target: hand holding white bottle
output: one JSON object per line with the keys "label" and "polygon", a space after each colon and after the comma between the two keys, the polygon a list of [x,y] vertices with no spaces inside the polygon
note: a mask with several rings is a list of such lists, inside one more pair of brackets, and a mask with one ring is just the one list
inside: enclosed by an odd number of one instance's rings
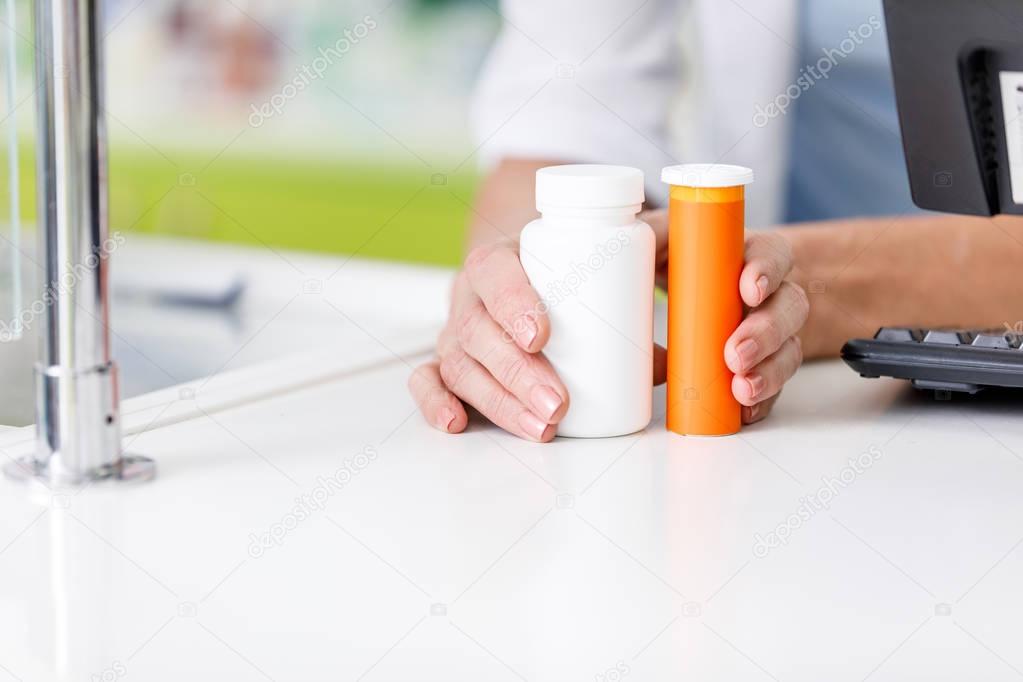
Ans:
{"label": "hand holding white bottle", "polygon": [[[539,294],[531,285],[521,262],[519,244],[511,239],[479,243],[469,254],[452,287],[448,318],[438,338],[435,355],[421,363],[409,377],[409,389],[428,424],[447,434],[467,432],[475,408],[484,419],[514,435],[535,442],[549,442],[576,401],[545,354],[550,340],[560,338]],[[798,367],[801,357],[796,335],[807,319],[807,299],[799,287],[785,280],[792,267],[792,254],[785,237],[777,232],[755,232],[746,239],[746,263],[738,285],[750,314],[725,346],[725,356],[731,370],[737,374],[732,391],[743,406],[743,422],[751,423],[767,416],[782,387]],[[664,276],[668,259],[668,216],[664,210],[647,212],[644,221],[652,225],[657,245],[657,269]],[[569,300],[575,290],[586,294],[593,279],[582,267],[560,279],[560,299]],[[594,265],[618,264],[622,253],[610,253],[622,244],[599,239],[577,264],[593,255]],[[653,346],[653,385],[665,382],[664,350]],[[626,355],[604,355],[597,373],[617,371]],[[645,367],[630,377],[646,383],[643,396],[651,384],[645,357],[633,355]],[[593,338],[583,338],[572,352],[583,352],[594,345]],[[631,354],[645,346],[625,342]],[[522,190],[512,182],[505,189],[513,194]],[[530,184],[535,184],[536,164],[529,171]],[[595,301],[590,310],[600,311],[601,301]],[[637,309],[646,312],[649,297]],[[552,316],[562,306],[553,306]]]}
{"label": "hand holding white bottle", "polygon": [[558,435],[576,437],[603,437],[623,435],[644,429],[652,419],[653,331],[653,300],[655,261],[655,234],[647,224],[636,219],[644,200],[643,172],[620,166],[572,165],[544,168],[537,173],[536,201],[542,217],[522,230],[519,259],[532,285],[540,295],[552,329],[544,353],[568,390],[571,402],[568,412],[558,426]]}

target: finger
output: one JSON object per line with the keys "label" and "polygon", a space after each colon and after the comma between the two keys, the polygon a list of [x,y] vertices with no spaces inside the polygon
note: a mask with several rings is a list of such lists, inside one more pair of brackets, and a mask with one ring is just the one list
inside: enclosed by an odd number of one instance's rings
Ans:
{"label": "finger", "polygon": [[468,420],[463,404],[445,387],[439,371],[439,362],[431,361],[416,368],[410,376],[408,382],[408,387],[412,396],[426,420],[437,429],[450,433],[459,433],[466,428]]}
{"label": "finger", "polygon": [[663,209],[651,209],[643,212],[638,216],[638,220],[648,223],[654,231],[656,248],[655,255],[655,284],[662,289],[667,289],[668,241],[668,212]]}
{"label": "finger", "polygon": [[638,220],[647,223],[652,229],[655,235],[656,253],[657,254],[656,265],[659,268],[667,264],[667,252],[669,228],[668,217],[668,212],[664,209],[653,209],[644,211],[638,215]]}
{"label": "finger", "polygon": [[472,287],[496,322],[508,333],[523,350],[534,353],[543,348],[549,337],[549,323],[540,299],[530,284],[521,264],[518,254],[512,249],[503,245],[476,247],[466,259],[465,270]]}
{"label": "finger", "polygon": [[802,353],[800,341],[794,337],[787,340],[781,349],[756,366],[748,374],[733,376],[732,391],[737,401],[746,406],[753,406],[778,394],[784,385],[795,373],[802,363]]}
{"label": "finger", "polygon": [[668,212],[664,209],[652,209],[643,211],[639,214],[637,219],[650,225],[654,232],[655,236],[655,241],[658,251],[666,247],[668,242]]}
{"label": "finger", "polygon": [[760,232],[751,234],[746,241],[746,263],[740,277],[740,290],[743,300],[747,306],[753,308],[762,305],[780,286],[792,268],[793,260],[792,250],[788,240],[777,233]]}
{"label": "finger", "polygon": [[666,382],[667,368],[667,353],[666,349],[655,343],[653,351],[653,356],[654,360],[653,365],[653,385],[658,386]]}
{"label": "finger", "polygon": [[727,341],[725,347],[725,362],[733,373],[743,374],[779,350],[786,341],[800,331],[805,323],[809,312],[809,301],[804,291],[796,284],[785,281],[764,305],[751,312]]}
{"label": "finger", "polygon": [[531,354],[524,351],[517,345],[508,341],[504,331],[492,318],[480,301],[464,311],[458,325],[458,340],[464,351],[478,362],[507,390],[536,415],[549,424],[555,424],[561,421],[568,409],[569,393],[546,358],[541,354]]}
{"label": "finger", "polygon": [[494,377],[480,364],[457,347],[440,359],[440,374],[448,388],[463,400],[474,407],[489,420],[501,428],[519,437],[538,442],[546,442],[552,440],[558,428],[545,422],[531,412],[514,396],[502,387]]}
{"label": "finger", "polygon": [[780,396],[780,393],[754,406],[742,406],[742,422],[747,425],[756,423],[768,416]]}

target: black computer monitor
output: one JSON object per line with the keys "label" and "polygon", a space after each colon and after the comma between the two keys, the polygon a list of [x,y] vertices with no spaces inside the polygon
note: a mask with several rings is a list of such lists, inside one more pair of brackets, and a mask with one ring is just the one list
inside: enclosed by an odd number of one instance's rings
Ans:
{"label": "black computer monitor", "polygon": [[885,14],[902,134],[914,201],[921,208],[953,213],[981,215],[1023,214],[1023,0],[885,0]]}

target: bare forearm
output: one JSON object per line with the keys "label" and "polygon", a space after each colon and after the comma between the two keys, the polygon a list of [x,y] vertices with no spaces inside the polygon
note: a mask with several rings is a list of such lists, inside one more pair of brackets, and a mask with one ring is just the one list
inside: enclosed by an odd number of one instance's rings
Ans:
{"label": "bare forearm", "polygon": [[558,165],[558,161],[530,159],[508,159],[501,162],[484,181],[471,214],[468,247],[508,239],[517,239],[522,228],[540,215],[535,211],[535,181],[536,171],[547,166]]}
{"label": "bare forearm", "polygon": [[811,299],[811,315],[802,335],[806,357],[834,357],[848,338],[869,337],[881,326],[936,326],[999,327],[1023,319],[1023,218],[1002,218],[926,217],[840,221],[780,229],[793,246],[796,266],[792,278],[806,289]]}

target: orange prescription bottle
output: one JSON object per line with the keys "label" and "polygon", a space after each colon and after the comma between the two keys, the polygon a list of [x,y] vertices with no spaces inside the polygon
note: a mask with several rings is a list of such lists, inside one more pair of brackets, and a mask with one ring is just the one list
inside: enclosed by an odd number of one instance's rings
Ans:
{"label": "orange prescription bottle", "polygon": [[744,167],[715,164],[688,164],[663,169],[662,181],[670,185],[669,224],[668,351],[666,424],[669,430],[678,434],[714,436],[735,434],[741,429],[741,407],[732,394],[733,375],[724,361],[724,345],[743,319],[743,305],[739,289],[739,280],[744,261],[745,187],[754,181],[754,171]]}

